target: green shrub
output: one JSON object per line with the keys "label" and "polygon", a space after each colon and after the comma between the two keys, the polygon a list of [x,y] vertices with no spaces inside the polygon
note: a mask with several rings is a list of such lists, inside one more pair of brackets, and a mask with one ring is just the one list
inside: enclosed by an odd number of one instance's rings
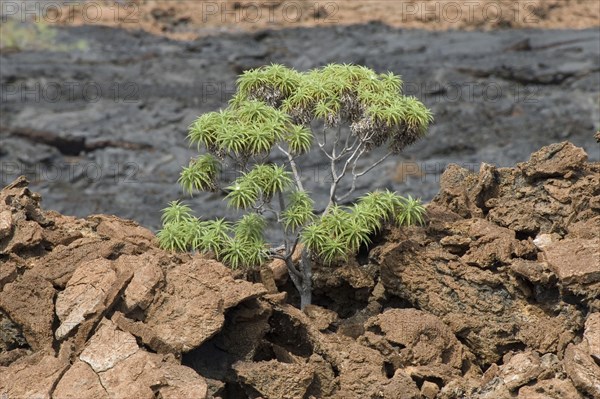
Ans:
{"label": "green shrub", "polygon": [[[185,192],[225,190],[229,206],[248,211],[237,223],[231,225],[223,220],[203,221],[193,216],[190,208],[175,200],[163,212],[163,229],[157,233],[162,248],[181,251],[196,250],[210,253],[233,268],[257,265],[273,257],[285,260],[291,278],[301,295],[301,308],[311,302],[312,278],[312,261],[316,259],[326,264],[343,261],[370,242],[370,237],[386,224],[407,225],[423,222],[424,209],[418,200],[388,191],[377,191],[364,195],[352,206],[339,206],[354,193],[357,181],[384,161],[425,135],[432,118],[430,111],[415,98],[401,95],[401,78],[391,73],[379,74],[363,66],[332,64],[303,73],[276,64],[244,72],[237,81],[237,90],[226,109],[201,115],[190,127],[188,137],[190,143],[206,151],[183,168],[179,181]],[[328,203],[322,213],[316,214],[313,200],[304,188],[296,160],[314,149],[324,153],[330,161],[331,183]],[[265,242],[263,232],[267,225],[266,214],[272,214],[283,229],[283,250],[277,251]],[[364,169],[358,165],[363,155],[380,146],[387,146],[387,154]],[[244,172],[228,185],[220,181],[220,172],[226,167],[233,167]],[[279,151],[288,161],[280,166],[269,161],[269,155]],[[301,261],[296,265],[292,260],[292,256],[299,244],[303,245]],[[311,121],[322,120],[323,131],[313,131]],[[346,177],[350,188],[340,194],[340,184]],[[345,124],[350,127],[350,134],[344,136],[340,127]]]}

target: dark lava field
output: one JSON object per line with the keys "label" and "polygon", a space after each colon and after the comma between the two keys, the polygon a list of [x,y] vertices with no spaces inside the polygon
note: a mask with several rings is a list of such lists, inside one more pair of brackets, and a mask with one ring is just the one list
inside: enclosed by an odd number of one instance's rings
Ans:
{"label": "dark lava field", "polygon": [[[221,194],[203,194],[187,199],[176,182],[182,166],[198,153],[186,143],[187,128],[198,115],[224,107],[234,91],[236,76],[245,70],[274,62],[305,71],[331,62],[363,64],[379,72],[391,71],[404,77],[404,91],[421,99],[434,113],[435,119],[427,137],[391,159],[358,183],[357,195],[376,188],[388,188],[429,201],[439,191],[439,177],[450,162],[478,172],[481,161],[505,168],[527,160],[529,154],[548,144],[567,140],[587,151],[591,161],[600,161],[600,150],[592,135],[600,128],[600,30],[544,30],[516,29],[488,32],[404,30],[373,22],[361,25],[270,30],[248,33],[230,33],[188,41],[175,41],[145,32],[98,26],[59,27],[55,40],[62,45],[34,51],[4,51],[0,56],[2,96],[0,119],[0,183],[4,186],[23,173],[31,180],[31,189],[42,194],[44,207],[75,217],[104,212],[135,220],[153,230],[159,227],[160,210],[172,199],[186,199],[202,218],[228,216]],[[306,188],[323,202],[328,191],[328,165],[317,150],[300,161]],[[376,152],[365,163],[378,159]]]}

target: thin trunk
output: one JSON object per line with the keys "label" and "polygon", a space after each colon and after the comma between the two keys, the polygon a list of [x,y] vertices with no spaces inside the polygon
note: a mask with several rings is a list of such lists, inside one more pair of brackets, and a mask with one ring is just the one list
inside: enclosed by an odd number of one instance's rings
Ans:
{"label": "thin trunk", "polygon": [[299,270],[293,265],[291,257],[285,260],[288,271],[288,273],[295,287],[300,295],[300,308],[303,309],[307,305],[312,304],[312,263],[307,250],[303,249],[299,266]]}
{"label": "thin trunk", "polygon": [[303,283],[302,280],[302,274],[298,274],[298,272],[295,268],[292,261],[291,257],[285,260],[285,263],[288,270],[288,274],[298,292],[302,292]]}
{"label": "thin trunk", "polygon": [[303,247],[300,264],[300,269],[302,276],[302,285],[300,291],[301,300],[300,309],[303,310],[306,305],[310,305],[312,302],[312,263],[309,255],[307,250]]}

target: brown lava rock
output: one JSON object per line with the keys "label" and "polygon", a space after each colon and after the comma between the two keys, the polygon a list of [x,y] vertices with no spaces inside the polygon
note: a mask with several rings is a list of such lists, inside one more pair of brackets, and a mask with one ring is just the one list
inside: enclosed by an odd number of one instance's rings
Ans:
{"label": "brown lava rock", "polygon": [[290,286],[284,269],[272,266],[262,278],[268,286],[235,278],[229,269],[206,256],[169,253],[158,248],[153,233],[131,221],[99,214],[81,220],[40,209],[40,197],[28,189],[24,177],[0,190],[0,397],[93,398],[129,397],[144,398],[375,398],[498,399],[519,397],[541,399],[600,397],[600,240],[600,164],[587,162],[586,153],[567,142],[544,147],[515,168],[498,168],[483,163],[478,174],[450,164],[442,178],[440,192],[429,206],[426,225],[387,230],[366,257],[334,267],[315,266],[315,303],[303,312],[287,303],[294,293],[276,292]]}

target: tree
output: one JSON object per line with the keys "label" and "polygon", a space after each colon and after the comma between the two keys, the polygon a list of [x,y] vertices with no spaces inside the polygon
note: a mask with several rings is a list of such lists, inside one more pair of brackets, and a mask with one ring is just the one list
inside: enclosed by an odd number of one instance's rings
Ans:
{"label": "tree", "polygon": [[[301,308],[311,303],[313,261],[330,264],[342,261],[370,243],[371,237],[387,223],[406,225],[422,222],[424,209],[418,200],[388,191],[375,191],[362,196],[351,206],[340,205],[350,199],[356,188],[356,182],[388,158],[423,137],[432,119],[430,111],[415,98],[401,95],[401,78],[393,73],[379,74],[364,66],[332,64],[303,73],[275,64],[244,72],[237,81],[237,90],[226,109],[201,115],[189,128],[188,142],[207,150],[183,168],[178,182],[189,195],[199,191],[224,191],[228,205],[246,211],[234,225],[222,219],[203,221],[194,216],[190,208],[178,201],[172,201],[162,214],[163,228],[158,233],[159,244],[165,249],[182,251],[195,250],[211,253],[232,268],[249,267],[260,264],[271,258],[283,259],[301,299]],[[304,187],[297,160],[314,149],[324,153],[330,163],[331,183],[328,202],[319,214],[315,211],[315,204]],[[278,250],[265,243],[263,233],[270,215],[283,230],[283,246]],[[384,145],[388,148],[384,156],[366,167],[361,167],[358,162],[364,154]],[[220,176],[226,165],[242,172],[224,190]],[[275,151],[282,153],[287,162],[279,165],[268,160]],[[301,260],[295,265],[292,256],[301,247]],[[342,134],[342,125],[349,126],[349,134]],[[345,179],[348,184],[342,193],[340,183]],[[320,120],[323,129],[313,128]]]}

